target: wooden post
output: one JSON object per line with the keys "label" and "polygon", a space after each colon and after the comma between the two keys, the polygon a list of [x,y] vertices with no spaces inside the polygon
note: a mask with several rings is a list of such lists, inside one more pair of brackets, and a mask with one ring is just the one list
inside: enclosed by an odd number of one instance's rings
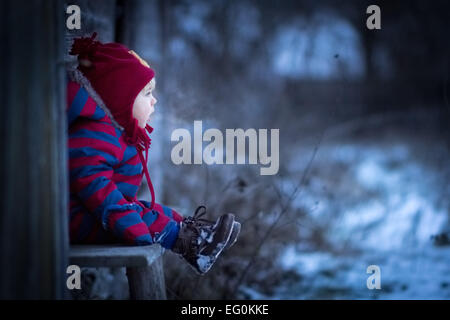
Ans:
{"label": "wooden post", "polygon": [[145,267],[128,267],[126,271],[128,279],[130,291],[130,299],[135,300],[166,300],[167,298],[165,290],[165,284],[162,257],[160,257],[149,266]]}
{"label": "wooden post", "polygon": [[0,11],[2,15],[0,22],[1,49],[0,58],[1,69],[0,122],[0,143],[2,150],[0,171],[0,299],[67,299],[66,278],[68,239],[67,217],[68,191],[67,150],[65,102],[65,82],[63,69],[64,13],[60,0],[6,0],[0,2]]}

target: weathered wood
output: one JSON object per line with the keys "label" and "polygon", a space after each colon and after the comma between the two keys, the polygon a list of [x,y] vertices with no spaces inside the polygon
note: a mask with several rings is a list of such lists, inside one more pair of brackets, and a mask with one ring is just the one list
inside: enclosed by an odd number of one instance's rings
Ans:
{"label": "weathered wood", "polygon": [[69,255],[70,263],[87,267],[145,267],[150,265],[162,256],[162,249],[159,245],[139,246],[128,246],[119,244],[115,245],[72,245],[70,248]]}
{"label": "weathered wood", "polygon": [[0,3],[0,28],[2,47],[0,58],[1,81],[0,88],[0,144],[2,148],[0,167],[0,299],[58,299],[67,298],[66,277],[68,238],[67,208],[68,198],[66,128],[64,68],[63,62],[64,26],[63,21],[64,13],[62,3],[56,0],[5,0]]}
{"label": "weathered wood", "polygon": [[130,298],[133,300],[166,300],[165,282],[164,277],[162,258],[159,258],[149,266],[145,267],[127,267],[127,273],[130,291]]}
{"label": "weathered wood", "polygon": [[69,253],[70,263],[83,267],[126,267],[130,293],[130,298],[134,300],[157,300],[166,299],[165,284],[162,258],[163,250],[159,245],[139,246],[129,246],[118,244],[112,245],[71,245]]}

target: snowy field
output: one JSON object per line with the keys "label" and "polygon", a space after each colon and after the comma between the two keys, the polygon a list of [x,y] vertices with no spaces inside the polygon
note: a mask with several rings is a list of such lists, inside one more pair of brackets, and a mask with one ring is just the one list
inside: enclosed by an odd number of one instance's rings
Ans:
{"label": "snowy field", "polygon": [[[328,246],[319,249],[309,240],[287,246],[279,257],[280,272],[286,275],[281,284],[264,294],[259,289],[246,286],[241,287],[241,297],[253,299],[450,299],[450,245],[439,246],[434,243],[433,236],[449,230],[450,187],[448,183],[450,174],[447,150],[444,145],[425,139],[386,139],[344,143],[324,143],[320,146],[308,184],[294,201],[294,207],[305,208],[311,217],[305,221],[299,220],[299,232],[306,240],[314,225],[320,224],[325,227]],[[380,269],[381,289],[368,290],[366,282],[369,275],[366,270],[369,265],[377,265]],[[292,157],[291,172],[298,172],[305,168],[308,157]],[[293,189],[297,182],[293,179],[282,181],[283,190],[288,193]],[[295,150],[292,154],[311,154],[310,150]]]}

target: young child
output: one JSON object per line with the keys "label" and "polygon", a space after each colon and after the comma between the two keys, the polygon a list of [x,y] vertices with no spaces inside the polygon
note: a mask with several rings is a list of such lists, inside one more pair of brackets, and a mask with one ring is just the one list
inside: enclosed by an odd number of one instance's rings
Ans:
{"label": "young child", "polygon": [[[70,70],[71,81],[68,82],[67,101],[69,128],[70,214],[70,243],[109,243],[120,242],[131,245],[148,245],[157,243],[184,258],[197,273],[204,274],[209,270],[221,252],[236,242],[240,229],[240,224],[234,220],[234,215],[229,213],[221,216],[214,222],[202,218],[206,211],[205,206],[199,206],[193,216],[184,218],[173,209],[155,202],[155,195],[147,168],[148,151],[151,141],[149,134],[154,130],[147,122],[149,117],[155,110],[156,99],[151,95],[155,85],[155,74],[148,64],[133,51],[118,43],[102,43],[95,40],[96,32],[90,37],[75,39],[70,54],[78,56],[78,67]],[[146,178],[152,199],[151,203],[135,198],[144,174]]]}

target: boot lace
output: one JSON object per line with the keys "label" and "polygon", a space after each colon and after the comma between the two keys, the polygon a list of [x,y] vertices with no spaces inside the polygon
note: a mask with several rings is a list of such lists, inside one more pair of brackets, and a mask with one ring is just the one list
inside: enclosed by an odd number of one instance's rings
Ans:
{"label": "boot lace", "polygon": [[202,218],[206,213],[206,207],[203,205],[197,207],[193,216],[189,216],[184,218],[183,223],[187,229],[190,229],[195,235],[188,243],[184,242],[183,245],[185,252],[190,252],[189,247],[193,245],[197,247],[201,247],[206,241],[204,235],[202,235],[202,231],[209,227],[211,229],[207,231],[208,235],[211,232],[214,222],[208,219]]}
{"label": "boot lace", "polygon": [[213,222],[207,219],[203,218],[200,218],[206,214],[206,207],[203,205],[200,206],[198,206],[193,216],[189,216],[184,219],[184,222],[189,225],[206,225],[213,224]]}

